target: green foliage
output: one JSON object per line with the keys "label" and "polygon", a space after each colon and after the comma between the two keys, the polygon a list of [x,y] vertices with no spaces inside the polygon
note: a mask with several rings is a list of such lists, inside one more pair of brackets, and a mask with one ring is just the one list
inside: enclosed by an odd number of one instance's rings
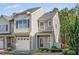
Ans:
{"label": "green foliage", "polygon": [[69,50],[64,50],[62,51],[64,55],[67,55],[67,51]]}
{"label": "green foliage", "polygon": [[70,30],[70,26],[73,26],[76,19],[76,17],[75,10],[73,9],[63,8],[65,9],[60,10],[59,13],[60,25],[61,25],[60,28],[61,33],[60,31],[61,34],[61,38],[62,36],[61,41],[64,42],[67,40],[67,36]]}
{"label": "green foliage", "polygon": [[70,46],[70,49],[74,49],[77,53],[79,49],[79,48],[78,44],[79,46],[79,20],[77,19],[79,19],[76,15],[76,19],[74,25],[75,26],[71,26],[70,29],[67,41],[69,46]]}
{"label": "green foliage", "polygon": [[79,5],[78,3],[75,7],[76,14],[79,15]]}
{"label": "green foliage", "polygon": [[49,51],[54,52],[62,52],[62,49],[56,48],[52,48],[50,49],[49,50]]}
{"label": "green foliage", "polygon": [[76,51],[74,50],[68,50],[66,53],[66,55],[76,55]]}
{"label": "green foliage", "polygon": [[56,12],[58,11],[58,8],[54,8],[53,11]]}
{"label": "green foliage", "polygon": [[10,47],[8,47],[7,50],[10,51],[13,49]]}
{"label": "green foliage", "polygon": [[49,51],[49,49],[47,48],[40,48],[37,50],[42,51]]}
{"label": "green foliage", "polygon": [[75,8],[69,10],[66,8],[60,11],[59,14],[61,26],[61,33],[67,34],[64,36],[64,38],[69,46],[69,49],[74,49],[79,55],[79,4],[77,4]]}
{"label": "green foliage", "polygon": [[57,46],[52,46],[49,50],[49,51],[54,52],[62,52],[62,49],[60,48],[55,47]]}
{"label": "green foliage", "polygon": [[50,47],[53,48],[57,49],[57,47],[55,46]]}
{"label": "green foliage", "polygon": [[15,16],[17,14],[15,13],[14,12],[12,16]]}
{"label": "green foliage", "polygon": [[39,48],[40,53],[41,52],[45,51],[48,52],[48,51],[53,52],[62,52],[62,49],[60,48],[55,47],[57,46],[52,46],[52,47],[48,49],[49,48]]}

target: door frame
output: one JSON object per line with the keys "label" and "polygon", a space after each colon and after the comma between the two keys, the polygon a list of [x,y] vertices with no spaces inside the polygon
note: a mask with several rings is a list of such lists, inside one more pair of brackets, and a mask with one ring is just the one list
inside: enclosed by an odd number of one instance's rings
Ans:
{"label": "door frame", "polygon": [[[9,47],[8,43],[10,43],[12,48],[12,50],[15,49],[15,38],[14,37],[12,37],[11,36],[9,37],[9,36],[7,37],[7,47]],[[10,41],[9,40],[10,40]],[[9,41],[9,42],[8,41]]]}
{"label": "door frame", "polygon": [[[43,48],[44,48],[44,37],[40,37],[39,38],[39,48]],[[41,44],[40,39],[42,38],[42,42],[43,46],[41,47],[40,44]]]}
{"label": "door frame", "polygon": [[[50,40],[51,42],[50,36],[39,36],[37,40],[38,40],[37,43],[38,41],[37,46],[39,46],[38,48],[47,48],[46,44],[49,44],[49,48],[50,46]],[[40,38],[42,38],[43,43],[42,41],[43,44],[43,47],[40,47]],[[46,38],[47,38],[47,39],[46,40]]]}
{"label": "door frame", "polygon": [[0,37],[1,38],[2,38],[3,44],[3,48],[0,48],[1,49],[5,49],[5,38],[3,37]]}

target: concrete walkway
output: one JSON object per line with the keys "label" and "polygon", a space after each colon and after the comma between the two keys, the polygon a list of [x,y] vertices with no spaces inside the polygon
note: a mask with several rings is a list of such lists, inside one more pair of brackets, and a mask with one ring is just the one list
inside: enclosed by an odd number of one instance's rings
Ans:
{"label": "concrete walkway", "polygon": [[63,55],[63,53],[61,52],[52,52],[54,53],[48,52],[37,52],[32,54],[33,55]]}
{"label": "concrete walkway", "polygon": [[31,55],[32,53],[28,51],[15,51],[3,52],[5,51],[1,52],[0,50],[0,55]]}
{"label": "concrete walkway", "polygon": [[53,52],[55,53],[47,52],[36,52],[38,51],[34,52],[30,51],[31,52],[27,51],[11,51],[9,52],[0,50],[0,55],[63,55],[63,53],[61,52]]}

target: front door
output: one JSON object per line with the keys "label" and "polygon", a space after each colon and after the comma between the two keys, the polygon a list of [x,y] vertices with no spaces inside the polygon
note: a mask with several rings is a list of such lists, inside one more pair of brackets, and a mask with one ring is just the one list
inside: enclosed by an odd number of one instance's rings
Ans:
{"label": "front door", "polygon": [[10,47],[13,49],[15,48],[15,41],[13,37],[7,37],[7,48]]}
{"label": "front door", "polygon": [[44,44],[43,45],[44,39],[43,41],[44,38],[43,37],[39,37],[39,47],[42,48],[43,48]]}
{"label": "front door", "polygon": [[44,37],[39,37],[39,48],[50,48],[50,40],[49,36],[42,36]]}

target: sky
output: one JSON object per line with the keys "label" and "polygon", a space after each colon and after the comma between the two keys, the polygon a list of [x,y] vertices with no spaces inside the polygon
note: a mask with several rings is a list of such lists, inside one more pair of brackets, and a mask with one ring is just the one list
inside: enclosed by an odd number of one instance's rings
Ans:
{"label": "sky", "polygon": [[27,9],[35,7],[41,7],[46,11],[48,12],[49,11],[53,10],[53,8],[57,8],[61,10],[61,9],[66,8],[66,7],[70,9],[75,7],[76,4],[74,3],[0,3],[0,15],[3,14],[1,15],[11,16],[13,14],[11,13],[16,13],[21,12]]}

